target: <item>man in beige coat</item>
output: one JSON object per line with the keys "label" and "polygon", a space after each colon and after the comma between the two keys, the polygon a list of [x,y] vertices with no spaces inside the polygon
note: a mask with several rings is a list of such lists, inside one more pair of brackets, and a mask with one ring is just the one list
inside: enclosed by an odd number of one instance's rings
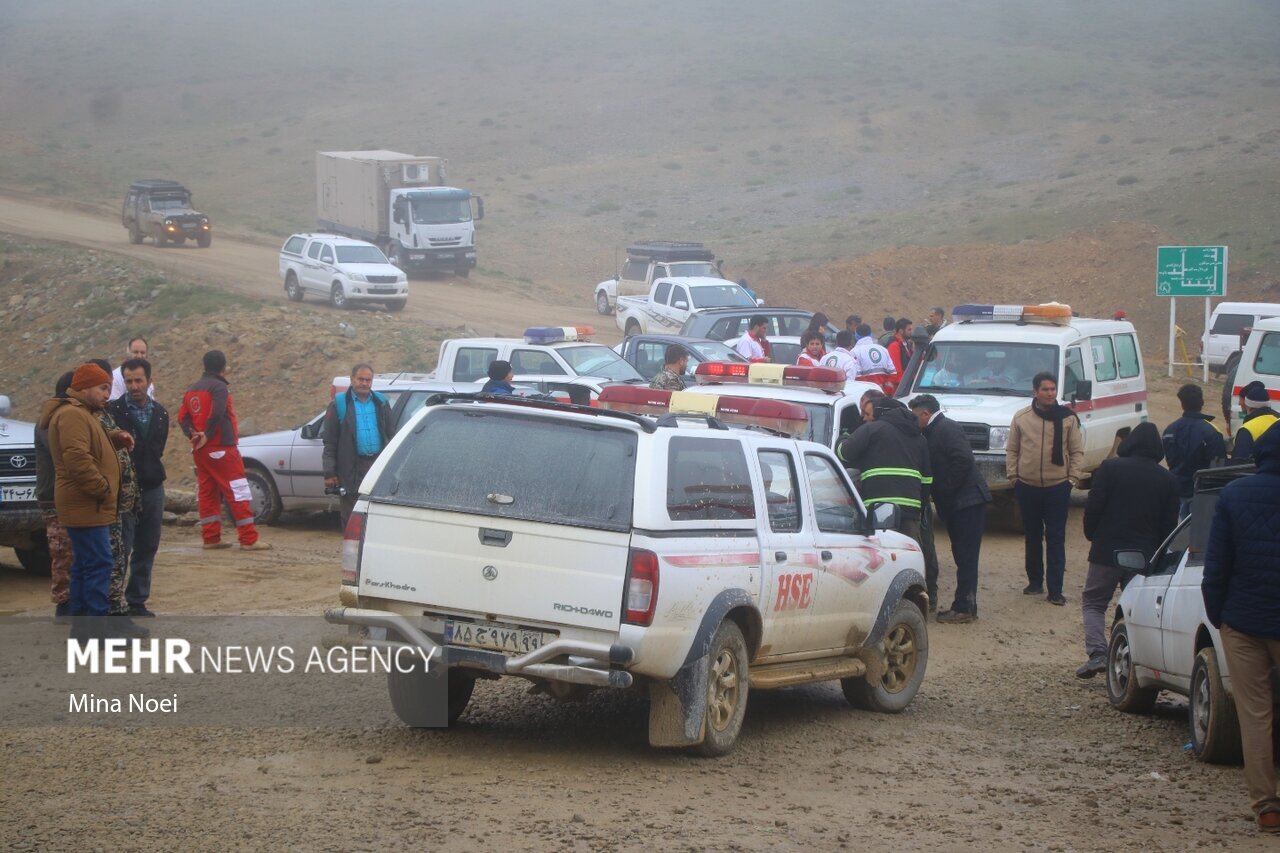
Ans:
{"label": "man in beige coat", "polygon": [[71,540],[73,553],[70,584],[70,607],[73,620],[73,636],[83,639],[90,635],[83,617],[108,615],[108,594],[113,558],[108,526],[116,519],[121,473],[115,447],[132,447],[132,437],[122,431],[109,436],[98,422],[97,414],[107,403],[111,388],[111,375],[91,362],[76,368],[66,399],[55,398],[46,402],[39,425],[48,431],[50,451],[56,472],[54,494],[56,511]]}
{"label": "man in beige coat", "polygon": [[1006,452],[1007,477],[1013,484],[1023,522],[1025,541],[1025,568],[1029,583],[1023,592],[1027,595],[1038,595],[1044,592],[1047,577],[1047,600],[1054,605],[1064,605],[1063,584],[1065,569],[1065,531],[1071,489],[1080,483],[1084,454],[1078,418],[1071,409],[1058,403],[1056,378],[1048,372],[1037,374],[1033,379],[1034,395],[1032,405],[1016,413],[1011,423]]}

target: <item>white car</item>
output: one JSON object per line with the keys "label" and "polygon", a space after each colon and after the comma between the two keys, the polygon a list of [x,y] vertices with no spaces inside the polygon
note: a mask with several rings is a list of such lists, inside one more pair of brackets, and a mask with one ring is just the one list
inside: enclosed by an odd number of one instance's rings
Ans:
{"label": "white car", "polygon": [[299,302],[309,295],[326,299],[333,307],[341,309],[360,304],[383,304],[390,312],[404,309],[408,295],[407,274],[391,263],[377,246],[362,241],[330,234],[293,234],[283,245],[279,254],[279,271],[286,294],[290,300]]}
{"label": "white car", "polygon": [[1201,358],[1214,373],[1227,372],[1239,358],[1245,334],[1263,320],[1280,317],[1280,304],[1272,303],[1221,302],[1213,307],[1208,334],[1201,337]]}
{"label": "white car", "polygon": [[[325,614],[376,647],[406,650],[419,664],[388,671],[393,710],[409,726],[447,725],[464,712],[477,677],[519,676],[556,698],[570,699],[591,688],[649,690],[649,743],[719,755],[731,750],[740,731],[749,691],[839,679],[851,704],[885,712],[904,710],[924,679],[928,653],[922,554],[914,541],[890,530],[897,507],[867,512],[830,448],[790,437],[807,429],[805,409],[782,401],[722,398],[622,385],[605,388],[595,408],[501,399],[443,401],[425,407],[398,434],[368,473],[345,531],[339,607]],[[728,429],[729,419],[752,421],[757,431]]]}
{"label": "white car", "polygon": [[1217,494],[1229,480],[1253,473],[1252,465],[1205,470],[1198,474],[1191,515],[1184,519],[1147,564],[1139,551],[1117,552],[1118,563],[1141,573],[1124,588],[1117,605],[1108,650],[1106,688],[1110,703],[1121,712],[1146,713],[1153,709],[1160,691],[1165,690],[1188,697],[1190,742],[1196,758],[1213,763],[1240,763],[1241,742],[1230,677],[1218,629],[1207,620],[1201,589],[1205,552]]}
{"label": "white car", "polygon": [[36,498],[37,459],[34,444],[35,424],[10,418],[11,404],[9,397],[0,395],[0,546],[13,547],[21,565],[32,573],[47,575],[50,570],[50,558],[45,533],[45,526]]}

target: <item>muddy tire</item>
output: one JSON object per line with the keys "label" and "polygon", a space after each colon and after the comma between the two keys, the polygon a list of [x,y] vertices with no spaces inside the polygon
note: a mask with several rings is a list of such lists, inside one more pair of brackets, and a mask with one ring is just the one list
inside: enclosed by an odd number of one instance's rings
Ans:
{"label": "muddy tire", "polygon": [[26,572],[39,576],[46,577],[51,574],[51,556],[46,544],[36,548],[14,548],[15,552],[20,564]]}
{"label": "muddy tire", "polygon": [[286,275],[284,289],[287,297],[290,301],[299,302],[303,301],[304,293],[298,282],[296,274],[291,270]]}
{"label": "muddy tire", "polygon": [[1136,714],[1149,713],[1155,705],[1159,692],[1157,688],[1142,687],[1138,684],[1125,622],[1118,619],[1113,625],[1107,654],[1106,687],[1108,698],[1112,706],[1123,712]]}
{"label": "muddy tire", "polygon": [[692,749],[696,754],[711,757],[724,755],[732,750],[741,731],[748,695],[748,651],[746,641],[738,625],[727,618],[718,627],[708,650],[707,702],[704,741]]}
{"label": "muddy tire", "polygon": [[277,521],[282,511],[282,503],[277,489],[270,475],[255,466],[247,466],[245,471],[250,493],[250,506],[255,524],[270,525]]}
{"label": "muddy tire", "polygon": [[612,309],[610,306],[607,294],[602,290],[596,294],[596,309],[599,314],[604,315],[609,315],[613,313]]}
{"label": "muddy tire", "polygon": [[334,282],[331,287],[329,303],[336,309],[342,310],[349,308],[349,303],[346,297],[343,285],[339,282]]}
{"label": "muddy tire", "polygon": [[640,334],[641,332],[640,324],[636,320],[632,319],[627,321],[625,328],[624,335],[626,337],[631,337]]}
{"label": "muddy tire", "polygon": [[164,247],[167,242],[167,238],[161,226],[157,226],[153,232],[153,241],[157,247]]}
{"label": "muddy tire", "polygon": [[885,673],[873,683],[865,677],[841,679],[841,686],[847,700],[856,707],[883,713],[897,713],[903,711],[915,697],[924,678],[928,659],[927,627],[924,616],[914,603],[902,598],[894,607],[882,642],[886,660]]}
{"label": "muddy tire", "polygon": [[201,233],[196,238],[198,247],[203,248],[207,248],[211,245],[212,239],[212,233]]}
{"label": "muddy tire", "polygon": [[145,236],[138,227],[136,221],[130,223],[128,227],[130,242],[134,244],[141,244],[143,241]]}
{"label": "muddy tire", "polygon": [[1189,696],[1189,725],[1192,750],[1198,760],[1218,764],[1239,764],[1242,760],[1242,744],[1238,718],[1234,700],[1223,687],[1215,649],[1207,646],[1198,652],[1193,666]]}
{"label": "muddy tire", "polygon": [[402,244],[396,239],[391,239],[386,246],[386,254],[389,262],[394,266],[403,270],[404,266]]}
{"label": "muddy tire", "polygon": [[[437,722],[430,712],[430,706],[441,677],[442,665],[434,665],[424,673],[421,660],[407,672],[401,672],[393,665],[388,673],[388,693],[393,709],[400,720],[408,726],[417,728],[428,727]],[[458,668],[448,668],[447,673],[447,724],[452,725],[462,714],[468,705],[474,689],[475,679]]]}

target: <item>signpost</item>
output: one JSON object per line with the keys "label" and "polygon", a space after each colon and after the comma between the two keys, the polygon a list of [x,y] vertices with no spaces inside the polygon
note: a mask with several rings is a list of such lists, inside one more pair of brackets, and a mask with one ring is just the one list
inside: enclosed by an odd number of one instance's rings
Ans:
{"label": "signpost", "polygon": [[[1177,296],[1191,296],[1204,297],[1205,310],[1204,341],[1208,339],[1212,296],[1226,296],[1228,246],[1159,246],[1157,252],[1156,295],[1170,297],[1170,313],[1168,351],[1169,377],[1173,376],[1175,364],[1176,300]],[[1203,381],[1208,382],[1208,364],[1202,355]]]}

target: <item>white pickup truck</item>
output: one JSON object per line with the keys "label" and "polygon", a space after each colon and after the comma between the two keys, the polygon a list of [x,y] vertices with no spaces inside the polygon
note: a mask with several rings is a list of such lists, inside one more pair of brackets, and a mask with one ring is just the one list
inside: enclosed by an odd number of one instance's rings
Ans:
{"label": "white pickup truck", "polygon": [[[389,694],[397,715],[410,726],[446,725],[464,712],[478,677],[522,676],[555,698],[573,698],[588,689],[644,687],[649,692],[649,741],[659,747],[692,747],[706,756],[727,753],[740,733],[749,691],[838,679],[853,705],[891,713],[907,708],[923,681],[928,654],[922,554],[914,541],[890,530],[897,509],[886,505],[870,517],[830,448],[790,437],[806,428],[804,408],[779,401],[707,397],[626,385],[603,390],[597,408],[478,397],[436,398],[399,432],[366,477],[345,534],[339,607],[325,612],[329,621],[348,625],[361,640],[419,661],[389,672]],[[730,420],[756,425],[752,431],[727,428]]]}
{"label": "white pickup truck", "polygon": [[441,342],[436,370],[422,379],[453,383],[482,383],[487,380],[487,369],[495,359],[511,362],[515,381],[524,383],[585,377],[607,382],[643,382],[641,375],[611,348],[588,340],[593,331],[589,326],[574,327],[530,327],[522,338],[468,338],[446,339]]}
{"label": "white pickup truck", "polygon": [[616,321],[618,327],[627,336],[644,333],[678,333],[692,314],[702,309],[729,307],[755,308],[758,303],[740,285],[719,278],[703,277],[680,277],[655,281],[647,296],[621,296],[617,298]]}
{"label": "white pickup truck", "polygon": [[370,243],[330,234],[294,234],[287,239],[279,252],[279,272],[287,298],[300,303],[307,295],[318,296],[329,301],[335,308],[347,308],[356,304],[381,303],[390,311],[398,311],[404,308],[408,294],[407,275],[390,263],[380,249]]}

